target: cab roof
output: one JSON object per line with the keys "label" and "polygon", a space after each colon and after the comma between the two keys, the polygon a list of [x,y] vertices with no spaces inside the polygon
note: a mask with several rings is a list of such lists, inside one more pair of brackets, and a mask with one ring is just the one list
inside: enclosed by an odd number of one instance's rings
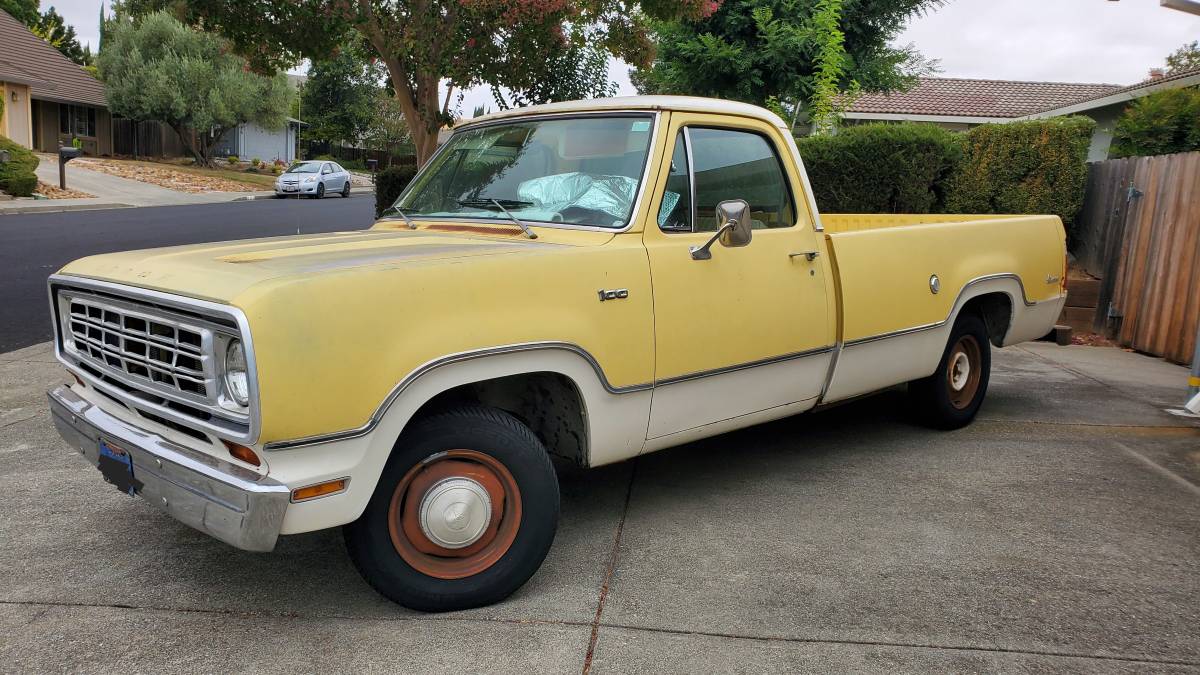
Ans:
{"label": "cab roof", "polygon": [[590,112],[642,110],[651,111],[679,111],[733,115],[761,120],[785,130],[788,126],[778,115],[766,109],[745,103],[720,99],[682,96],[627,96],[585,100],[560,102],[517,108],[501,111],[459,122],[456,129],[512,117],[523,117],[533,115]]}

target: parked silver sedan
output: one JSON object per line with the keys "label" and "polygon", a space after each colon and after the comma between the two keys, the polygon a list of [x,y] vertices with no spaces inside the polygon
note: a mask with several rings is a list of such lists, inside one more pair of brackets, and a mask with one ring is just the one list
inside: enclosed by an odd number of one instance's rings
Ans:
{"label": "parked silver sedan", "polygon": [[335,193],[345,197],[349,196],[351,188],[351,174],[335,162],[327,161],[306,161],[295,164],[277,178],[274,188],[277,197],[296,196],[303,195],[322,199],[327,193]]}

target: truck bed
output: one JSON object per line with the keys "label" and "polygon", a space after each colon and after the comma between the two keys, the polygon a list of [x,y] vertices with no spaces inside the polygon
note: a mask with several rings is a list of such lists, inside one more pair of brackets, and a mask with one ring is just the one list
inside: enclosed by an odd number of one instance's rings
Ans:
{"label": "truck bed", "polygon": [[881,229],[919,225],[991,220],[1003,220],[1025,217],[1016,215],[974,214],[853,214],[823,213],[820,218],[827,233],[835,233]]}
{"label": "truck bed", "polygon": [[[1065,263],[1065,234],[1059,217],[1041,215],[872,214],[823,214],[824,233],[833,263],[840,319],[839,338],[847,350],[837,367],[828,400],[834,400],[929,375],[935,369],[949,329],[949,322],[966,298],[985,291],[1006,297],[1007,308],[1000,314],[1009,318],[1004,345],[1037,338],[1051,328],[1066,294],[1060,282]],[[936,291],[930,280],[937,276]]]}

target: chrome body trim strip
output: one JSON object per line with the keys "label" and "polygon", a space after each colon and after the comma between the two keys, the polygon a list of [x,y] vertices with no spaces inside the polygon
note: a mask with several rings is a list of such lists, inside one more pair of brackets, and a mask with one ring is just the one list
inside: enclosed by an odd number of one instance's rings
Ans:
{"label": "chrome body trim strip", "polygon": [[989,281],[1004,279],[1012,279],[1016,281],[1021,290],[1021,299],[1026,307],[1036,306],[1038,302],[1028,300],[1021,278],[1017,275],[1012,273],[999,273],[975,278],[964,284],[952,306],[950,315],[940,321],[850,340],[844,342],[844,346],[848,347],[911,334],[939,328],[947,324],[954,317],[965,294],[971,286]]}
{"label": "chrome body trim strip", "polygon": [[181,522],[240,549],[251,551],[271,551],[278,537],[291,493],[287,486],[250,470],[175,443],[122,421],[82,398],[68,386],[64,385],[47,392],[53,421],[61,436],[95,466],[99,463],[99,443],[105,439],[128,453],[131,459],[136,494]]}
{"label": "chrome body trim strip", "polygon": [[772,357],[765,358],[750,362],[677,376],[655,381],[654,386],[665,386],[682,382],[710,377],[798,359],[833,352],[836,346],[826,346],[824,347]]}
{"label": "chrome body trim strip", "polygon": [[[629,231],[635,223],[650,180],[652,160],[656,155],[661,111],[629,109],[566,113],[537,113],[496,119],[478,123],[461,125],[453,131],[483,128],[489,126],[503,125],[534,119],[565,119],[587,117],[616,117],[633,115],[650,118],[652,122],[641,181],[631,209],[629,221],[621,228],[569,224],[525,219],[527,223],[533,223],[540,227],[559,229],[603,232],[615,234]],[[450,145],[449,138],[416,174],[393,204],[398,204],[406,198],[409,192],[415,188],[421,175]],[[434,217],[412,214],[413,221],[457,221],[486,222],[492,224],[501,224],[506,221],[491,218]]]}
{"label": "chrome body trim strip", "polygon": [[459,353],[433,360],[416,368],[394,387],[366,424],[353,429],[301,438],[270,442],[264,445],[264,451],[277,451],[357,438],[368,434],[377,426],[396,399],[420,377],[442,366],[491,356],[547,349],[565,350],[581,357],[591,366],[605,390],[612,394],[621,394],[651,390],[658,386],[662,386],[821,354],[834,350],[832,346],[783,355],[741,364],[669,378],[655,382],[616,387],[609,382],[597,360],[588,352],[577,344],[564,342],[536,342],[501,346]]}
{"label": "chrome body trim strip", "polygon": [[288,449],[356,438],[370,433],[378,424],[397,398],[420,377],[440,367],[456,363],[493,356],[537,350],[552,349],[569,351],[583,358],[592,367],[605,390],[613,394],[618,394],[649,390],[653,385],[648,383],[617,387],[608,381],[600,365],[594,357],[580,346],[565,342],[534,342],[494,347],[458,353],[435,359],[419,366],[403,378],[388,394],[367,423],[360,427],[332,433],[287,440],[270,442],[264,445],[264,450],[271,451]]}
{"label": "chrome body trim strip", "polygon": [[[212,434],[218,437],[247,444],[256,442],[260,427],[259,381],[252,337],[248,320],[241,310],[233,306],[132,286],[70,275],[54,274],[49,277],[47,288],[54,333],[55,356],[69,371],[135,409],[143,410],[182,425]],[[231,322],[236,328],[245,350],[249,380],[249,416],[231,416],[227,419],[234,424],[246,424],[245,432],[203,420],[130,396],[127,392],[100,381],[71,361],[63,349],[62,323],[55,291],[61,287],[72,287],[88,290],[171,309],[181,310],[207,317],[211,321],[214,316]],[[175,398],[158,393],[164,398],[190,405],[196,405],[184,397]],[[223,359],[222,353],[215,358]]]}

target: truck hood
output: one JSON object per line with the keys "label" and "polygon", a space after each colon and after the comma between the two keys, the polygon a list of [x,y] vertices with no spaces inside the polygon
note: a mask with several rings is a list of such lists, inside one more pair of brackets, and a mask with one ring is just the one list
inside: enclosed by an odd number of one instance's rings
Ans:
{"label": "truck hood", "polygon": [[307,277],[369,266],[409,265],[441,260],[540,252],[558,247],[584,243],[575,233],[564,232],[565,236],[552,233],[535,240],[505,234],[442,232],[435,229],[401,230],[387,228],[361,231],[279,237],[170,247],[91,256],[69,263],[60,273],[124,284],[218,302],[229,303],[250,288],[263,282],[289,277]]}

